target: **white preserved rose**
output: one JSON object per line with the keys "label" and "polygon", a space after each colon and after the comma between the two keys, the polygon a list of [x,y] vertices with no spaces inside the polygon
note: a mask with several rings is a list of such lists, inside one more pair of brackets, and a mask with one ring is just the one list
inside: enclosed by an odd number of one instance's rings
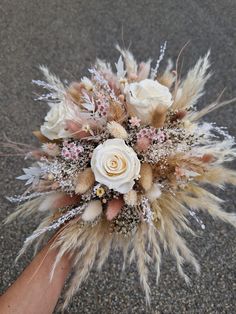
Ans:
{"label": "white preserved rose", "polygon": [[150,79],[146,79],[139,82],[130,83],[125,86],[124,91],[128,103],[131,107],[131,111],[139,118],[140,118],[143,123],[149,123],[152,113],[158,106],[163,105],[167,107],[167,108],[171,106],[173,101],[172,100],[172,96],[168,88],[164,86],[158,82]]}
{"label": "white preserved rose", "polygon": [[51,108],[47,114],[45,118],[45,122],[44,123],[41,127],[40,129],[42,134],[46,137],[51,140],[68,137],[70,134],[69,132],[65,130],[65,121],[68,120],[73,119],[74,116],[75,118],[75,108],[71,107],[74,105],[70,105],[70,106],[63,102],[59,103],[53,103],[49,104],[50,108]]}
{"label": "white preserved rose", "polygon": [[124,140],[115,138],[117,139],[107,139],[104,143],[99,145],[94,149],[91,161],[91,167],[95,176],[96,181],[107,186],[107,187],[123,194],[131,190],[135,182],[134,180],[139,177],[140,169],[140,162],[134,150],[130,147],[125,144]]}

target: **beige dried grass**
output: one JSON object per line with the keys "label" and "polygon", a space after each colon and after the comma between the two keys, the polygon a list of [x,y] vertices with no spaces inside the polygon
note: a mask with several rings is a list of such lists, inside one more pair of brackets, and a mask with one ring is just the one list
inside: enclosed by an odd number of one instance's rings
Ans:
{"label": "beige dried grass", "polygon": [[177,98],[177,93],[173,96],[175,96],[174,102],[172,106],[173,109],[184,109],[189,108],[195,105],[198,100],[203,94],[205,84],[212,74],[208,73],[207,75],[207,71],[210,65],[209,60],[210,50],[208,53],[202,58],[200,58],[194,67],[188,73],[185,80],[180,84],[178,88],[181,92],[181,96]]}

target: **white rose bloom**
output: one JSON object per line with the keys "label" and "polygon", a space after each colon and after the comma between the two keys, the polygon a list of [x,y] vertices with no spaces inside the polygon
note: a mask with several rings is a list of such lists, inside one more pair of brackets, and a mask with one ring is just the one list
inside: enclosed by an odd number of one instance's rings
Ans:
{"label": "white rose bloom", "polygon": [[125,144],[124,140],[115,138],[117,139],[110,139],[106,140],[103,144],[101,144],[94,149],[91,161],[91,167],[95,176],[96,181],[107,186],[107,187],[123,194],[131,190],[135,182],[134,180],[138,178],[140,171],[140,162],[134,150],[130,147]]}
{"label": "white rose bloom", "polygon": [[131,107],[132,110],[143,123],[147,123],[150,122],[150,118],[153,111],[160,105],[165,105],[168,109],[172,104],[172,96],[168,88],[164,86],[156,81],[150,79],[146,79],[139,82],[135,82],[130,84],[127,84],[124,89],[124,92],[126,96],[127,101]]}
{"label": "white rose bloom", "polygon": [[45,118],[45,122],[44,123],[41,127],[40,129],[42,134],[51,140],[68,137],[70,133],[64,129],[65,125],[65,121],[68,120],[73,119],[74,116],[75,118],[75,110],[73,110],[72,106],[71,108],[67,105],[65,103],[61,102],[62,103],[53,103],[49,104],[50,108],[51,108],[47,114]]}

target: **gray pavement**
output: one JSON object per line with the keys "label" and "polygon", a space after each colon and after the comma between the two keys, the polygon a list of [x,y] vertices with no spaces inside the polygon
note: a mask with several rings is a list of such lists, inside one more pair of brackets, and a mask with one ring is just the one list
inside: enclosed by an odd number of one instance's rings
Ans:
{"label": "gray pavement", "polygon": [[[214,75],[207,86],[208,90],[200,102],[200,106],[213,99],[226,87],[225,98],[229,99],[236,95],[235,77],[236,73],[236,4],[235,0],[182,1],[160,0],[125,1],[93,0],[88,1],[24,0],[0,0],[0,129],[1,135],[5,132],[11,139],[21,142],[37,144],[30,131],[38,128],[47,109],[46,105],[34,102],[31,80],[41,78],[37,68],[38,64],[45,64],[63,79],[72,80],[86,74],[86,70],[94,61],[96,56],[115,62],[119,56],[113,46],[118,42],[130,47],[139,60],[157,57],[161,41],[168,40],[168,48],[166,57],[176,57],[182,46],[189,40],[191,41],[184,54],[183,72],[195,62],[197,58],[211,48]],[[226,224],[214,221],[207,217],[203,217],[207,226],[204,232],[196,227],[198,237],[189,240],[189,245],[199,258],[202,268],[201,276],[197,276],[189,269],[189,273],[192,278],[192,284],[188,287],[179,277],[174,263],[167,255],[163,260],[161,277],[158,288],[154,283],[154,272],[150,279],[152,283],[152,303],[150,309],[146,308],[144,297],[139,285],[139,279],[134,266],[121,277],[120,272],[121,266],[119,254],[115,253],[106,264],[101,273],[93,272],[74,299],[67,313],[97,313],[101,314],[146,313],[195,313],[235,313],[236,303],[236,249],[235,230]],[[32,252],[28,252],[15,266],[14,259],[25,238],[37,224],[37,219],[33,217],[23,221],[18,220],[9,226],[0,226],[0,292],[4,291],[30,261]],[[1,176],[0,185],[1,197],[0,222],[15,209],[4,199],[4,195],[10,195],[22,192],[23,186],[13,178],[20,174],[25,162],[22,158],[0,158]],[[236,135],[236,105],[216,111],[207,118],[221,125],[227,125],[231,134]],[[218,194],[226,199],[224,208],[229,211],[236,210],[235,189],[230,188]]]}

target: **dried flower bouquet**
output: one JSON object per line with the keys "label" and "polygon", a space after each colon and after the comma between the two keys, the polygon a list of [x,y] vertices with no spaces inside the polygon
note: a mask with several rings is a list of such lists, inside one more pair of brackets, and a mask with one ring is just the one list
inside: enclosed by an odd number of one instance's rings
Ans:
{"label": "dried flower bouquet", "polygon": [[[203,94],[204,86],[209,77],[209,53],[199,60],[183,80],[178,73],[178,61],[175,68],[170,61],[163,73],[158,72],[159,65],[164,56],[165,44],[161,48],[160,56],[155,67],[151,69],[151,60],[138,64],[129,51],[118,48],[121,55],[115,66],[115,73],[109,63],[98,60],[93,68],[89,69],[90,77],[84,77],[79,81],[66,86],[45,67],[40,67],[47,81],[33,81],[46,92],[37,99],[48,102],[50,108],[40,129],[34,133],[41,143],[41,147],[30,152],[25,145],[15,145],[20,154],[25,153],[28,158],[34,158],[35,162],[31,167],[24,169],[24,174],[17,179],[26,180],[27,190],[23,195],[7,198],[12,202],[18,203],[18,210],[9,217],[8,222],[18,215],[23,217],[40,211],[44,217],[36,230],[26,239],[20,255],[33,243],[38,247],[54,233],[52,246],[60,248],[51,275],[64,253],[70,253],[73,258],[74,273],[65,296],[65,307],[95,264],[100,270],[112,249],[122,249],[125,263],[135,261],[146,296],[147,303],[150,299],[150,287],[148,283],[149,264],[154,263],[158,282],[162,250],[168,250],[176,260],[179,273],[188,283],[189,279],[183,269],[184,262],[190,263],[199,273],[199,264],[181,236],[182,231],[194,233],[189,224],[194,218],[203,230],[204,225],[199,216],[199,211],[208,212],[213,218],[217,218],[236,226],[236,214],[222,211],[221,206],[222,200],[207,190],[208,185],[223,188],[225,184],[236,184],[236,172],[226,167],[225,163],[233,160],[236,155],[234,139],[224,129],[200,120],[208,113],[235,100],[219,102],[219,99],[200,110],[196,110],[196,103]],[[15,146],[10,141],[7,146]]]}

